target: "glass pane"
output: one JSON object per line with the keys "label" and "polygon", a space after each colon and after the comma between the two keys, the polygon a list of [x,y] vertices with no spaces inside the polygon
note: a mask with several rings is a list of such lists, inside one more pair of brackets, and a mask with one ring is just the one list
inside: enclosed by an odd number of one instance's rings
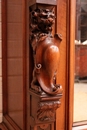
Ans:
{"label": "glass pane", "polygon": [[74,122],[77,122],[87,120],[87,0],[76,0],[76,22],[75,39],[75,74],[74,91]]}

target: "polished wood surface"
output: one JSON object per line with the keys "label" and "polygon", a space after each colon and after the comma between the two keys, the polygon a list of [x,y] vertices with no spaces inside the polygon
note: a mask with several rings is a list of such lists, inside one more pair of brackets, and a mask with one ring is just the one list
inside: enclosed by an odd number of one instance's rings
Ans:
{"label": "polished wood surface", "polygon": [[6,114],[8,110],[8,106],[7,108],[8,104],[8,100],[7,91],[7,12],[6,14],[7,10],[7,2],[8,1],[4,0],[1,2],[3,8],[2,9],[2,51],[3,49],[2,54],[2,78],[3,76],[2,80],[3,92],[3,114]]}
{"label": "polished wood surface", "polygon": [[30,6],[36,4],[36,3],[41,4],[43,4],[48,5],[46,4],[51,5],[57,5],[57,0],[50,0],[52,1],[48,0],[31,0],[33,1],[29,0],[29,4]]}
{"label": "polished wood surface", "polygon": [[61,104],[60,100],[62,96],[62,87],[60,84],[56,84],[56,77],[58,66],[58,65],[60,58],[60,54],[59,49],[60,43],[62,40],[62,36],[59,34],[54,34],[54,36],[53,37],[52,32],[53,28],[52,27],[54,23],[55,19],[55,15],[52,8],[51,10],[49,4],[48,8],[42,6],[42,7],[38,5],[37,4],[36,9],[32,9],[34,8],[30,7],[30,34],[30,42],[29,42],[32,47],[32,52],[31,54],[33,58],[31,62],[33,62],[33,75],[29,92],[30,98],[30,115],[29,119],[31,120],[30,123],[30,130],[39,130],[43,129],[54,130],[54,124],[56,117],[56,112],[57,108],[59,108]]}
{"label": "polished wood surface", "polygon": [[0,129],[3,130],[8,130],[4,123],[0,123]]}
{"label": "polished wood surface", "polygon": [[[74,1],[70,1],[68,6],[70,7],[68,9],[70,10],[67,12],[70,12],[69,15],[70,13],[69,18],[70,24],[68,26],[68,30],[67,30],[69,35],[68,35],[69,37],[69,41],[70,45],[68,49],[68,56],[67,54],[68,58],[66,59],[69,59],[68,64],[69,62],[68,67],[69,71],[68,69],[68,75],[67,79],[68,83],[68,89],[67,87],[68,91],[68,101],[67,101],[68,103],[68,107],[66,111],[67,111],[67,120],[68,118],[67,127],[68,129],[71,130],[73,125],[73,110],[74,96],[74,75],[75,65],[74,67],[75,63],[74,65],[75,61],[75,42],[74,44],[75,36],[75,17],[76,5],[75,7],[76,3],[76,0],[72,0]],[[68,37],[67,38],[68,40]]]}
{"label": "polished wood surface", "polygon": [[[3,87],[3,115],[4,115],[3,119],[5,123],[8,127],[10,129],[12,129],[12,127],[16,129],[26,129],[26,93],[26,78],[25,80],[26,74],[26,67],[25,69],[26,63],[26,56],[25,47],[26,49],[25,39],[26,39],[24,34],[25,30],[26,21],[25,16],[25,2],[24,0],[22,4],[22,1],[9,1],[11,0],[5,1],[6,0],[2,1],[2,7],[5,7],[3,8],[2,9],[2,43],[2,62],[3,64],[2,69],[3,73],[2,71],[3,79],[2,77]],[[23,19],[22,18],[22,14],[24,14]],[[24,50],[23,48],[24,46]]]}
{"label": "polished wood surface", "polygon": [[[63,87],[63,96],[61,100],[62,104],[61,103],[60,109],[57,110],[56,115],[56,125],[55,130],[71,130],[72,128],[72,112],[71,112],[73,109],[72,105],[73,97],[73,60],[70,59],[70,57],[73,57],[73,53],[72,53],[74,50],[73,45],[73,41],[74,37],[73,33],[74,23],[73,25],[74,20],[74,16],[73,7],[75,7],[75,1],[67,0],[69,1],[63,0],[58,0],[57,3],[57,14],[56,12],[57,18],[56,23],[56,27],[55,29],[57,33],[61,33],[63,37],[60,48],[60,59],[58,67],[58,72],[56,76],[56,81],[57,85],[59,82]],[[33,70],[34,64],[32,60],[33,58],[32,53],[32,49],[29,45],[29,1],[27,0],[14,0],[16,1],[9,0],[9,3],[12,3],[13,1],[13,5],[19,5],[20,1],[23,5],[22,7],[23,15],[22,14],[23,21],[22,25],[23,29],[22,31],[23,37],[22,36],[23,44],[23,52],[22,50],[23,58],[23,83],[23,128],[21,129],[25,130],[29,130],[29,123],[30,121],[29,116],[30,110],[32,113],[32,107],[33,103],[30,107],[29,104],[29,102],[33,99],[31,98],[30,100],[29,90],[32,81],[32,77],[31,75]],[[8,123],[7,120],[8,116],[6,119],[5,115],[8,115],[8,95],[7,76],[7,31],[8,26],[7,23],[7,2],[8,1],[4,0],[2,2],[2,14],[3,12],[2,19],[2,37],[3,42],[2,46],[3,52],[3,67],[2,65],[3,72],[2,70],[3,76],[3,103],[4,121],[8,124],[12,124],[13,130],[15,125],[17,126],[16,122],[14,126],[15,119],[12,123],[12,119],[11,121],[10,118]],[[54,123],[47,128],[46,127],[47,130],[51,129],[53,130],[54,128]],[[37,127],[40,129],[43,129],[41,128]],[[30,109],[31,106],[31,111]],[[73,22],[72,20],[73,18]]]}
{"label": "polished wood surface", "polygon": [[33,78],[31,86],[34,89],[39,89],[39,87],[46,93],[51,94],[49,95],[54,95],[62,92],[62,91],[59,84],[58,86],[56,83],[56,77],[57,69],[60,57],[59,47],[62,40],[62,36],[59,34],[55,34],[53,38],[52,33],[52,27],[55,20],[55,14],[49,9],[40,9],[38,6],[38,9],[32,10],[30,13],[30,32],[30,43],[32,47],[33,51],[34,62],[34,66],[35,66],[33,70]]}
{"label": "polished wood surface", "polygon": [[[67,79],[67,70],[66,72],[68,62],[67,61],[67,48],[69,44],[67,44],[67,29],[66,25],[68,21],[67,20],[67,1],[65,0],[59,0],[57,3],[57,17],[58,15],[57,20],[57,32],[61,33],[63,38],[62,43],[61,41],[60,51],[60,55],[61,55],[59,64],[59,68],[58,71],[59,69],[57,76],[57,82],[59,82],[63,87],[63,96],[61,100],[62,103],[60,109],[57,110],[56,117],[56,130],[63,130],[65,129],[65,125],[67,124],[65,124],[66,118],[65,120],[66,114],[65,110],[66,106],[66,102],[67,104],[66,100],[67,94],[66,96],[67,89],[66,91],[67,85],[66,81]],[[66,130],[68,130],[67,127]],[[58,125],[59,124],[61,125]]]}

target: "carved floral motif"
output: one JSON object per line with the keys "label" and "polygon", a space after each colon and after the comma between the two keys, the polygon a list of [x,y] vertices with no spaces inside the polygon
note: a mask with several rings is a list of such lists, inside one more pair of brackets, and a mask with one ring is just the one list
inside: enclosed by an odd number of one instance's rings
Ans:
{"label": "carved floral motif", "polygon": [[40,103],[40,107],[38,111],[37,112],[37,118],[42,121],[47,121],[56,119],[55,118],[55,114],[56,110],[60,105],[61,104],[60,101],[54,101],[56,102],[52,102],[42,103],[44,102]]}

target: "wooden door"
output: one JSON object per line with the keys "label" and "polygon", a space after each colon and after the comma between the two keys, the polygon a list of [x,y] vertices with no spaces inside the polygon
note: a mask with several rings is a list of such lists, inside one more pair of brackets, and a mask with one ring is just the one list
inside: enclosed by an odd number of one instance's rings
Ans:
{"label": "wooden door", "polygon": [[[29,1],[27,0],[2,0],[2,44],[3,64],[2,68],[3,78],[3,112],[4,118],[3,122],[4,122],[9,130],[15,130],[13,129],[20,130],[18,129],[25,130],[29,130],[29,107],[30,109],[29,102],[29,88],[31,83],[32,73],[32,60],[31,49],[29,43]],[[71,130],[72,124],[72,113],[69,112],[72,111],[71,100],[72,102],[71,90],[70,86],[73,82],[73,71],[71,70],[71,66],[73,70],[73,62],[71,65],[70,57],[70,53],[73,52],[73,46],[70,44],[73,43],[74,36],[73,31],[70,33],[71,29],[73,30],[74,25],[73,27],[74,18],[71,22],[72,16],[69,14],[72,13],[74,17],[74,12],[72,12],[74,4],[74,0],[71,4],[71,0],[58,0],[57,3],[57,24],[56,28],[58,33],[62,34],[63,39],[60,46],[60,56],[61,54],[60,62],[58,68],[57,79],[57,83],[61,84],[63,88],[63,96],[61,100],[61,107],[57,110],[56,115],[56,120],[55,129],[58,130]],[[70,74],[72,74],[72,77],[70,77]],[[73,55],[71,55],[72,57],[73,59]]]}

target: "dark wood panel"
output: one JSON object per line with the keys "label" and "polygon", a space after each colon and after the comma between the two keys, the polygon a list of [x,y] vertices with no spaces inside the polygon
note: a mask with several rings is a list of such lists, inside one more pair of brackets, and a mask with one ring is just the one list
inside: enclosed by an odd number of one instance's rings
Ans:
{"label": "dark wood panel", "polygon": [[0,129],[3,130],[8,130],[8,129],[5,125],[4,123],[0,123]]}
{"label": "dark wood panel", "polygon": [[14,4],[9,4],[9,0],[8,2],[8,10],[7,8],[8,13],[7,18],[8,16],[7,21],[10,22],[17,22],[21,23],[22,19],[21,15],[22,17],[22,8],[21,4],[19,4],[16,2],[15,1],[16,5]]}
{"label": "dark wood panel", "polygon": [[[18,41],[16,40],[12,41],[10,39],[7,46],[9,47],[7,49],[8,53],[8,58],[13,58],[11,57],[18,58],[22,58],[23,54],[23,50],[22,52],[23,48],[22,42],[23,43],[22,39]],[[15,54],[15,52],[16,52],[16,53]]]}
{"label": "dark wood panel", "polygon": [[[23,128],[24,130],[28,130],[27,125],[27,119],[28,115],[27,110],[27,102],[28,104],[27,99],[27,91],[28,93],[27,86],[29,90],[28,84],[29,86],[29,81],[27,85],[27,82],[28,76],[27,75],[28,71],[27,64],[27,52],[28,54],[27,50],[28,48],[27,47],[28,43],[28,39],[27,34],[28,36],[27,31],[28,27],[26,26],[28,25],[27,20],[27,0],[22,0],[23,8],[22,6],[23,16],[23,123],[24,121]],[[28,60],[29,62],[29,59]]]}
{"label": "dark wood panel", "polygon": [[[14,9],[14,4],[12,3],[13,4],[8,4],[9,0],[7,0],[7,10],[8,8],[7,12],[7,85],[9,91],[7,91],[8,97],[8,114],[11,118],[20,128],[21,129],[23,129],[23,93],[24,95],[23,90],[23,39],[22,41],[23,37],[23,22],[22,17],[23,13],[22,8],[23,5],[22,4],[18,5],[20,7],[18,8],[17,6],[18,2],[14,3],[17,5],[15,5],[16,7],[15,8],[21,12],[20,19],[20,23],[19,20],[19,13],[14,12],[16,11],[12,11],[12,5]],[[9,52],[8,52],[9,50],[11,54],[12,49],[14,50],[15,49],[15,54],[16,52],[15,43],[19,44],[17,43],[21,42],[22,43],[17,46],[21,49],[22,54],[20,58],[18,52],[16,56],[17,57],[12,56],[10,57],[8,56]],[[14,86],[13,84],[16,82],[14,78],[12,85],[13,86],[9,86],[10,82],[12,82],[12,81],[8,80],[9,76],[10,78],[15,77],[16,76],[21,76],[22,78],[22,80],[21,81],[19,80],[17,85]],[[15,90],[16,88],[20,87],[19,88],[21,87],[22,88],[22,92],[21,90],[21,88],[19,92],[18,92],[12,91],[14,92],[10,93],[10,89],[11,89]],[[11,50],[8,49],[8,47],[13,47],[8,43],[10,42],[14,42],[14,48],[14,49],[12,48],[11,49]],[[11,19],[14,19],[15,13],[16,13],[16,17],[15,21],[12,21]],[[10,12],[12,12],[13,15],[12,16]],[[9,18],[9,16],[10,17],[10,21]],[[21,84],[19,83],[21,82]],[[19,86],[20,84],[21,86]]]}
{"label": "dark wood panel", "polygon": [[2,11],[2,79],[3,93],[3,113],[4,115],[7,114],[8,110],[8,102],[7,87],[7,2],[8,1],[4,0],[2,2],[2,8],[3,6]]}
{"label": "dark wood panel", "polygon": [[12,0],[8,0],[8,4],[17,5],[18,5],[22,4],[22,0],[14,0],[16,1]]}
{"label": "dark wood panel", "polygon": [[63,39],[60,45],[60,60],[58,68],[57,81],[57,83],[61,84],[63,88],[63,96],[61,100],[61,105],[59,109],[57,110],[56,121],[56,129],[59,130],[64,130],[65,128],[65,109],[66,101],[65,103],[66,93],[66,67],[67,63],[66,62],[66,57],[67,59],[66,55],[67,49],[66,51],[67,46],[66,37],[67,33],[66,35],[66,21],[67,23],[66,13],[67,1],[65,0],[58,0],[57,5],[57,33],[60,33],[62,35]]}
{"label": "dark wood panel", "polygon": [[[7,33],[7,39],[10,41],[19,41],[17,40],[21,41],[23,36],[22,34],[23,34],[22,30],[23,32],[22,28],[23,24],[22,22],[20,23],[16,22],[18,23],[14,22],[16,23],[7,23],[8,30]],[[21,4],[21,6],[22,6],[22,5]],[[22,17],[22,16],[21,15],[21,17]]]}
{"label": "dark wood panel", "polygon": [[6,126],[8,129],[9,130],[21,130],[17,124],[7,115],[5,116],[4,117],[4,121],[6,125]]}
{"label": "dark wood panel", "polygon": [[[2,60],[3,66],[2,64],[3,74],[3,105],[4,121],[6,125],[7,125],[9,130],[19,129],[26,130],[26,120],[27,116],[26,111],[26,33],[25,35],[26,31],[25,9],[26,11],[25,5],[26,1],[24,0],[17,1],[3,0],[2,3],[2,43]],[[20,76],[23,79],[21,80],[20,78],[16,78]],[[13,6],[15,10],[13,11],[11,10],[13,9],[12,6]],[[17,11],[20,10],[19,13],[14,12]],[[16,102],[18,101],[17,99],[19,99],[19,103]],[[17,54],[16,51],[16,47],[17,49]],[[22,87],[21,88],[21,89],[18,88]],[[19,17],[20,14],[20,19]],[[16,45],[19,44],[18,46]],[[15,62],[14,64],[13,61]],[[19,70],[19,75],[18,73]],[[16,107],[11,107],[14,106]],[[17,8],[18,10],[16,10]],[[13,48],[13,52],[12,50]],[[19,62],[18,64],[18,60]],[[7,76],[9,75],[9,77]],[[18,98],[17,96],[18,94]],[[20,106],[20,108],[18,107]],[[20,119],[21,117],[21,121]],[[12,14],[13,13],[13,16]],[[18,66],[20,67],[17,67]],[[9,71],[9,74],[8,73]],[[16,95],[16,98],[15,97]],[[19,104],[20,102],[20,105]]]}

